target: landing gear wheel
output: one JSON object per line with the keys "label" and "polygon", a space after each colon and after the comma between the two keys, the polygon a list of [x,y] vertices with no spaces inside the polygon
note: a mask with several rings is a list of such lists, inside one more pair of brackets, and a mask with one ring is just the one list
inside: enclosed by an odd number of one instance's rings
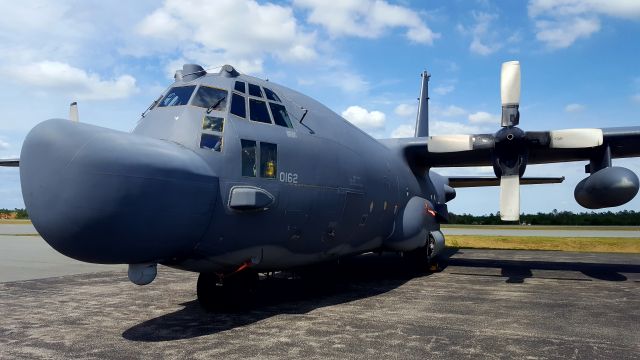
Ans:
{"label": "landing gear wheel", "polygon": [[426,246],[427,250],[427,260],[428,270],[431,272],[439,272],[441,269],[439,265],[438,257],[435,255],[435,250],[436,244],[434,236],[429,236],[428,241]]}
{"label": "landing gear wheel", "polygon": [[427,243],[422,247],[403,253],[412,271],[419,273],[430,272],[435,272],[439,269],[437,260],[434,255],[435,251],[435,239],[429,235],[427,239]]}
{"label": "landing gear wheel", "polygon": [[197,294],[199,303],[205,310],[212,311],[225,311],[240,310],[246,308],[252,304],[258,280],[258,273],[249,270],[245,270],[225,277],[209,273],[201,273],[198,278],[197,287]]}

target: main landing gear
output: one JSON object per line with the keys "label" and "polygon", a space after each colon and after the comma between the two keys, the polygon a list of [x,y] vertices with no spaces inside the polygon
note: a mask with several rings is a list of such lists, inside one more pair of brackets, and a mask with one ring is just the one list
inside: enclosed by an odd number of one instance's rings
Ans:
{"label": "main landing gear", "polygon": [[441,270],[438,262],[437,256],[435,256],[435,248],[436,244],[434,236],[429,235],[425,246],[404,253],[403,255],[411,269],[419,273],[428,272],[437,272]]}
{"label": "main landing gear", "polygon": [[214,273],[200,273],[197,284],[197,294],[200,305],[206,310],[211,311],[218,311],[241,310],[250,306],[253,300],[259,277],[257,272],[248,269],[227,275],[223,275]]}

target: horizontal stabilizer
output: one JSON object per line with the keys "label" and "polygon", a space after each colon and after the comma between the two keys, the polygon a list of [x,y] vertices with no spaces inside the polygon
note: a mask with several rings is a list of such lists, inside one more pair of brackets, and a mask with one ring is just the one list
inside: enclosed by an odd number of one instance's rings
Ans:
{"label": "horizontal stabilizer", "polygon": [[5,167],[18,167],[19,165],[20,160],[18,159],[0,159],[0,166]]}
{"label": "horizontal stabilizer", "polygon": [[[448,177],[449,181],[449,186],[456,188],[475,187],[498,186],[500,185],[500,179],[492,176],[483,177],[463,176],[461,177]],[[520,185],[550,184],[561,183],[566,179],[563,177],[524,177],[520,179]]]}

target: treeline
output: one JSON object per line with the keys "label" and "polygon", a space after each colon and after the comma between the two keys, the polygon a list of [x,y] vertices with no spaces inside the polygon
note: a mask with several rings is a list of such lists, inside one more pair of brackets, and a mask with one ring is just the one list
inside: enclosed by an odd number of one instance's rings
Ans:
{"label": "treeline", "polygon": [[[610,211],[601,213],[589,212],[574,213],[569,211],[560,211],[554,210],[550,213],[524,214],[520,215],[520,223],[528,225],[567,225],[582,226],[586,225],[595,226],[611,226],[615,225],[622,226],[640,226],[640,212],[626,210],[617,212]],[[457,224],[482,225],[501,225],[508,224],[500,220],[499,213],[480,216],[465,214],[458,215],[450,212],[450,224]]]}
{"label": "treeline", "polygon": [[0,209],[0,219],[2,218],[23,219],[28,219],[29,217],[26,210],[24,209],[19,209],[17,208],[12,210],[6,209]]}

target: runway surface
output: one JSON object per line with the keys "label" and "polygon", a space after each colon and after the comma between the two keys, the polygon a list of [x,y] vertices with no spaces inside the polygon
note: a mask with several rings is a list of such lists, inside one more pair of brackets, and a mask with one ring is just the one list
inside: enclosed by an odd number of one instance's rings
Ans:
{"label": "runway surface", "polygon": [[39,359],[188,358],[192,359],[371,358],[532,358],[637,359],[640,349],[640,255],[565,253],[560,252],[461,250],[449,254],[448,266],[441,272],[425,276],[411,277],[398,256],[364,255],[343,263],[333,288],[321,288],[303,280],[265,279],[260,282],[254,309],[239,313],[205,313],[197,304],[195,291],[196,275],[162,267],[155,282],[143,288],[129,283],[123,270],[23,281],[0,283],[0,359]]}
{"label": "runway surface", "polygon": [[[34,279],[75,274],[122,269],[126,269],[126,265],[103,265],[89,264],[74,260],[62,255],[49,246],[40,236],[20,236],[4,235],[0,234],[0,282]],[[1,225],[0,229],[2,229],[7,225]]]}

